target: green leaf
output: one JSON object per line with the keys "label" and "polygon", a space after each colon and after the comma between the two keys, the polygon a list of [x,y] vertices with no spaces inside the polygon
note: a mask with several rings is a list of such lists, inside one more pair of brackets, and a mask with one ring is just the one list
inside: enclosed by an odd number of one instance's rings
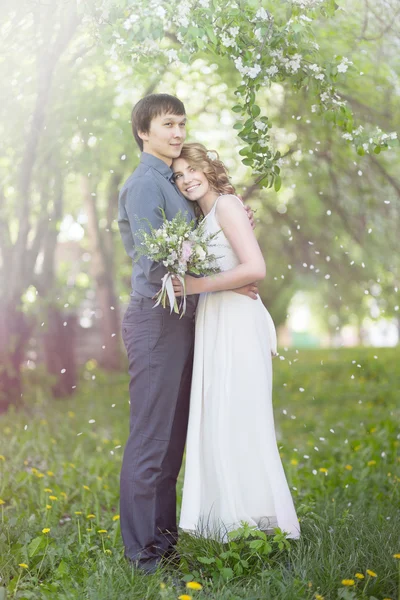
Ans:
{"label": "green leaf", "polygon": [[28,547],[28,554],[31,559],[40,549],[42,549],[46,545],[46,541],[44,537],[37,537],[32,540]]}
{"label": "green leaf", "polygon": [[233,129],[237,130],[242,129],[242,122],[239,121],[234,124]]}
{"label": "green leaf", "polygon": [[361,146],[360,145],[357,149],[357,154],[361,156],[365,155],[365,152],[363,147]]}
{"label": "green leaf", "polygon": [[237,113],[242,112],[243,108],[243,107],[239,105],[236,105],[232,107],[232,111]]}
{"label": "green leaf", "polygon": [[378,154],[382,151],[381,150],[380,146],[376,146],[374,149],[374,153],[377,154]]}
{"label": "green leaf", "polygon": [[232,578],[233,578],[234,574],[233,570],[230,568],[224,568],[222,569],[221,570],[221,574],[226,581]]}
{"label": "green leaf", "polygon": [[281,186],[281,179],[280,175],[276,175],[275,177],[274,186],[275,191],[278,192],[280,190]]}
{"label": "green leaf", "polygon": [[250,147],[246,146],[247,147],[243,148],[239,151],[239,155],[243,156],[247,156],[247,155],[251,154],[252,151]]}
{"label": "green leaf", "polygon": [[254,161],[250,158],[247,158],[242,160],[242,163],[247,166],[252,166],[253,162]]}
{"label": "green leaf", "polygon": [[197,557],[198,561],[204,564],[210,565],[211,564],[215,563],[216,561],[214,557],[209,558],[207,557]]}
{"label": "green leaf", "polygon": [[253,105],[251,109],[251,114],[252,112],[253,117],[257,117],[260,114],[261,110],[259,106],[257,105]]}

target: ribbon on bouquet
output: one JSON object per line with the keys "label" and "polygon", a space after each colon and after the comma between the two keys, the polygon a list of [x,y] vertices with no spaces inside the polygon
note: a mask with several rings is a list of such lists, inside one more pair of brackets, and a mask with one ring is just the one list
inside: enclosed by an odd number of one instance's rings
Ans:
{"label": "ribbon on bouquet", "polygon": [[179,275],[174,275],[181,283],[183,287],[183,295],[180,302],[179,307],[176,299],[172,281],[173,273],[168,273],[163,276],[162,280],[162,286],[161,290],[157,293],[158,298],[154,306],[155,307],[161,304],[165,309],[166,305],[166,299],[168,298],[169,303],[170,307],[170,312],[171,314],[173,309],[177,313],[181,312],[181,317],[185,314],[186,308],[186,298],[185,285],[184,278]]}

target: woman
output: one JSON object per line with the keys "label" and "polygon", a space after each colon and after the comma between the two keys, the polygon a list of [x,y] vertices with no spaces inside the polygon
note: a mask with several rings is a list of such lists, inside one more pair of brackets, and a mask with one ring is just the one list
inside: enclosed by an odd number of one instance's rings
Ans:
{"label": "woman", "polygon": [[[299,525],[277,447],[272,406],[272,354],[276,354],[276,336],[272,319],[259,297],[255,300],[232,290],[264,278],[266,271],[264,259],[242,204],[229,180],[226,169],[216,153],[207,151],[203,144],[184,144],[180,157],[172,161],[176,184],[187,199],[196,203],[206,219],[206,230],[211,233],[218,232],[214,249],[221,272],[214,276],[201,278],[185,277],[186,293],[200,295],[196,316],[195,351],[187,444],[185,475],[180,524],[182,529],[225,541],[229,531],[237,529],[244,522],[268,532],[278,526],[292,538],[299,538]],[[182,295],[182,285],[176,280],[174,285],[176,296]]]}

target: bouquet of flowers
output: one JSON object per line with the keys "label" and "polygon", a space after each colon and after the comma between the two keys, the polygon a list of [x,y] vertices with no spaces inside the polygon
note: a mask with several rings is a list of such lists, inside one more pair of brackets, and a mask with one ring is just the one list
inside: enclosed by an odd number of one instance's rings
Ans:
{"label": "bouquet of flowers", "polygon": [[[218,232],[211,234],[205,233],[204,219],[197,223],[193,220],[188,224],[184,215],[180,212],[171,220],[167,220],[164,211],[160,209],[163,216],[163,223],[160,228],[154,229],[149,222],[150,231],[140,230],[139,234],[140,246],[136,246],[137,258],[143,255],[153,261],[162,263],[167,269],[167,274],[161,279],[162,287],[155,297],[156,301],[155,306],[162,305],[165,309],[168,301],[170,308],[170,312],[174,311],[182,317],[186,311],[185,273],[197,275],[211,275],[220,271],[216,264],[216,256],[209,251],[214,244],[212,243]],[[172,283],[173,275],[181,281],[184,292],[178,307]]]}

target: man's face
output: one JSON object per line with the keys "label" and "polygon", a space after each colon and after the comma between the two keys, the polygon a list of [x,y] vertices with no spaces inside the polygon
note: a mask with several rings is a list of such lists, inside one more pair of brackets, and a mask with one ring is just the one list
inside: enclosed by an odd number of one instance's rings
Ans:
{"label": "man's face", "polygon": [[163,114],[154,118],[151,122],[149,132],[145,133],[139,131],[139,136],[143,141],[143,151],[149,153],[164,161],[169,167],[172,163],[172,160],[180,155],[181,150],[186,137],[186,115]]}

